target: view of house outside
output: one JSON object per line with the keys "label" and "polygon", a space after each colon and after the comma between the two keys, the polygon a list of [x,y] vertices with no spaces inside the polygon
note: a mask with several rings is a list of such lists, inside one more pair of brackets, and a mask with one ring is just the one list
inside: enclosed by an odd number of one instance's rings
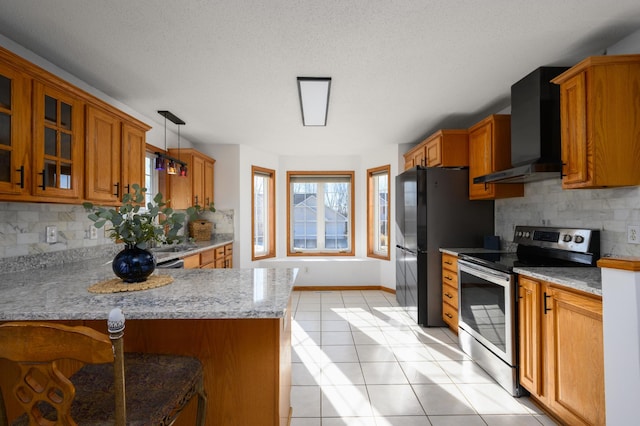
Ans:
{"label": "view of house outside", "polygon": [[[351,204],[350,196],[351,192],[350,183],[344,182],[331,182],[329,183],[293,183],[293,202],[294,206],[293,243],[295,249],[310,249],[347,250],[349,246],[349,212]],[[324,202],[319,205],[318,201],[319,196]]]}

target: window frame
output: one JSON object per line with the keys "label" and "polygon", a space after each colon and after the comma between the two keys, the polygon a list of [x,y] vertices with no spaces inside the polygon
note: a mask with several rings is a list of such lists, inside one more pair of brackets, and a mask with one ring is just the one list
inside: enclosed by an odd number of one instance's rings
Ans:
{"label": "window frame", "polygon": [[[251,171],[251,245],[252,261],[276,257],[276,235],[275,216],[276,212],[275,203],[276,198],[275,174],[275,170],[252,165]],[[256,212],[255,197],[255,179],[256,175],[268,176],[268,185],[264,188],[268,195],[268,199],[265,211],[267,217],[265,221],[265,234],[267,241],[265,254],[256,254],[254,240],[255,242],[255,216]]]}
{"label": "window frame", "polygon": [[[367,256],[384,260],[390,260],[391,253],[390,246],[391,216],[391,174],[390,165],[386,165],[373,168],[367,170]],[[379,227],[379,220],[375,219],[380,217],[379,205],[376,201],[377,192],[373,180],[374,178],[384,174],[387,176],[387,192],[386,209],[387,207],[386,224],[387,248],[386,254],[376,249],[377,243],[375,228]]]}
{"label": "window frame", "polygon": [[[287,171],[287,209],[286,213],[287,217],[287,256],[355,256],[355,171]],[[294,207],[293,202],[292,179],[300,176],[324,178],[348,177],[350,182],[348,232],[349,250],[306,249],[293,251],[293,211]]]}

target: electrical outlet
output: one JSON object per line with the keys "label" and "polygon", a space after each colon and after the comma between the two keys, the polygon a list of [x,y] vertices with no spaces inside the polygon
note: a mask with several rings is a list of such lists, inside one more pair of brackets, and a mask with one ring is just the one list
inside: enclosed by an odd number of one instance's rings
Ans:
{"label": "electrical outlet", "polygon": [[627,239],[628,243],[635,244],[640,244],[640,225],[628,225],[627,228]]}
{"label": "electrical outlet", "polygon": [[90,239],[92,240],[96,240],[98,237],[97,232],[97,228],[93,225],[91,225],[90,228]]}
{"label": "electrical outlet", "polygon": [[47,226],[46,229],[46,242],[51,244],[57,242],[57,226]]}

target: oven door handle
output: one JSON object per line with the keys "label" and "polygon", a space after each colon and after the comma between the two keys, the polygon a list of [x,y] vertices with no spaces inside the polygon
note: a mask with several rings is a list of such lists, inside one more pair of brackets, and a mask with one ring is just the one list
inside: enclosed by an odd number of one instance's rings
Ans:
{"label": "oven door handle", "polygon": [[461,271],[466,270],[470,273],[491,282],[493,282],[499,285],[505,285],[511,281],[511,275],[501,272],[497,271],[493,271],[487,268],[479,268],[472,264],[462,260],[458,261],[459,270]]}

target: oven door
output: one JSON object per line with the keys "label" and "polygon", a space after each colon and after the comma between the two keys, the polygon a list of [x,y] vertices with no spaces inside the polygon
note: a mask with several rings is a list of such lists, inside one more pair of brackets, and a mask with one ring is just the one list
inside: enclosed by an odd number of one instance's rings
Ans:
{"label": "oven door", "polygon": [[460,259],[458,263],[459,275],[459,327],[465,331],[510,366],[515,366],[515,292],[513,288],[513,275],[474,264]]}

